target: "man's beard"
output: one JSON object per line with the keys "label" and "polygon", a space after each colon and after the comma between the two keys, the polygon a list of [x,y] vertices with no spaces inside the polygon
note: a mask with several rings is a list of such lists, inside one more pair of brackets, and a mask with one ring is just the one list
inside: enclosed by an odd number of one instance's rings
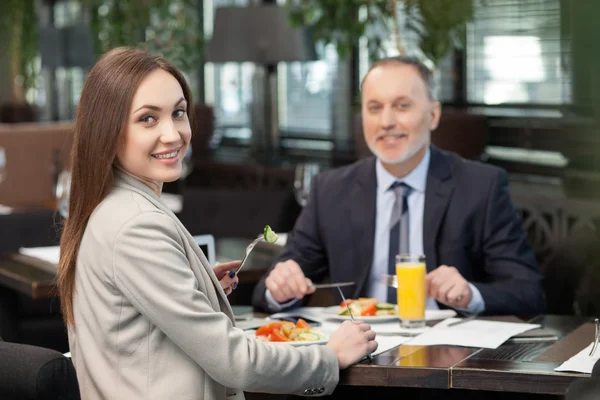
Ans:
{"label": "man's beard", "polygon": [[367,142],[367,145],[373,154],[382,162],[386,164],[395,165],[401,164],[415,156],[417,153],[430,143],[430,132],[421,134],[419,141],[413,142],[409,142],[408,146],[403,153],[398,156],[394,158],[389,158],[384,156],[379,152],[374,144]]}

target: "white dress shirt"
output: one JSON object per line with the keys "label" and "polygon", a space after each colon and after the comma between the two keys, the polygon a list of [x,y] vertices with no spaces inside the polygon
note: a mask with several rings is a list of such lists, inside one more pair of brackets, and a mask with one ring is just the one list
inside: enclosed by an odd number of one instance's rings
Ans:
{"label": "white dress shirt", "polygon": [[[382,277],[388,273],[390,220],[395,201],[395,193],[389,189],[395,181],[404,182],[412,188],[407,198],[409,219],[409,250],[411,254],[423,254],[423,230],[425,195],[430,156],[429,149],[416,168],[403,178],[398,179],[387,171],[379,159],[376,162],[377,195],[376,202],[376,219],[372,266],[369,278],[367,296],[376,298],[383,302],[387,301],[387,288]],[[473,297],[467,308],[461,310],[471,313],[479,313],[486,307],[478,289],[469,282]],[[435,300],[428,297],[426,304],[427,309],[439,309]]]}

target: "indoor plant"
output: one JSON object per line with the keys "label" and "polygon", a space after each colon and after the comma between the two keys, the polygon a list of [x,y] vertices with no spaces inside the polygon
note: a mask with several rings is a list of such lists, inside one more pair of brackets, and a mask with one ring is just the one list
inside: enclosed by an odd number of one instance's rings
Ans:
{"label": "indoor plant", "polygon": [[161,53],[185,73],[193,73],[197,67],[202,53],[202,33],[197,18],[197,0],[123,0],[117,1],[95,0],[77,0],[87,7],[90,17],[90,27],[93,34],[95,51],[98,56],[115,47],[124,45],[135,46],[151,51]]}
{"label": "indoor plant", "polygon": [[417,34],[418,40],[418,47],[434,68],[451,48],[464,43],[466,23],[473,19],[475,0],[305,0],[287,0],[286,5],[288,9],[291,22],[296,25],[308,25],[312,27],[314,39],[334,44],[341,58],[348,56],[361,37],[367,38],[370,59],[374,60],[387,55],[383,43],[391,38],[399,54],[405,54],[404,45],[404,33],[409,30]]}

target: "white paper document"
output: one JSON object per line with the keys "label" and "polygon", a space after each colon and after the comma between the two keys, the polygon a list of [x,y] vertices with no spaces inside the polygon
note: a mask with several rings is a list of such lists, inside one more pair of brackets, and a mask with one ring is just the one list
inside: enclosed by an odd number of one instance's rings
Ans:
{"label": "white paper document", "polygon": [[439,323],[432,328],[425,331],[421,334],[411,339],[407,344],[414,345],[450,345],[470,347],[490,348],[494,349],[498,347],[511,337],[532,329],[539,328],[539,324],[518,323],[481,320],[472,320],[452,327],[446,326],[461,319],[449,318]]}
{"label": "white paper document", "polygon": [[37,258],[50,263],[58,265],[59,259],[60,250],[59,246],[49,246],[45,247],[23,248],[19,248],[19,253],[25,255],[32,257]]}
{"label": "white paper document", "polygon": [[579,372],[591,374],[594,365],[600,358],[600,350],[596,350],[594,356],[589,356],[589,354],[593,345],[593,341],[591,344],[569,359],[554,370],[557,371],[566,371]]}

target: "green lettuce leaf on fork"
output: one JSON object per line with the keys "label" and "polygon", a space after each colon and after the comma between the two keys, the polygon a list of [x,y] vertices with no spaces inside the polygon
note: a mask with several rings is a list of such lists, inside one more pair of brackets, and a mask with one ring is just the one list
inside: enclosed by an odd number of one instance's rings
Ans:
{"label": "green lettuce leaf on fork", "polygon": [[277,241],[278,237],[278,235],[273,231],[269,225],[266,225],[264,229],[264,240],[269,243],[274,243]]}

